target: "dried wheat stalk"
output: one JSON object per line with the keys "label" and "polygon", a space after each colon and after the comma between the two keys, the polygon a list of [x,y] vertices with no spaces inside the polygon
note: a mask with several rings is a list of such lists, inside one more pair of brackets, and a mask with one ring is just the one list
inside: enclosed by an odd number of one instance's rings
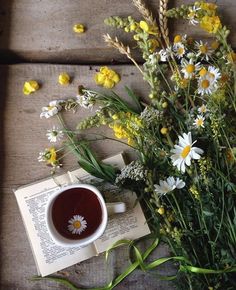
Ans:
{"label": "dried wheat stalk", "polygon": [[121,54],[125,54],[127,57],[128,58],[132,61],[142,74],[143,74],[143,72],[139,65],[137,63],[133,58],[131,54],[131,52],[129,46],[125,46],[122,42],[119,41],[117,37],[116,36],[113,40],[109,34],[105,34],[107,35],[103,35],[104,39],[104,40],[108,45],[109,46],[113,47],[117,49],[118,49]]}
{"label": "dried wheat stalk", "polygon": [[145,3],[141,0],[133,0],[134,5],[135,5],[145,20],[151,25],[156,27],[157,25],[156,21],[153,16],[151,12],[146,8]]}
{"label": "dried wheat stalk", "polygon": [[164,40],[167,46],[169,46],[169,36],[168,23],[167,18],[165,14],[167,10],[168,0],[160,0],[159,18],[160,25],[160,29]]}

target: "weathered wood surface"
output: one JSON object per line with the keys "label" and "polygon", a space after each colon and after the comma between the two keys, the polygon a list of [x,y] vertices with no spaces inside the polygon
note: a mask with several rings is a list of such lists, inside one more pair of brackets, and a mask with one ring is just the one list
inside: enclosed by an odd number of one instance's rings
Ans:
{"label": "weathered wood surface", "polygon": [[[49,145],[45,134],[47,129],[57,122],[57,118],[45,119],[39,119],[41,107],[47,105],[49,101],[53,99],[75,97],[78,83],[93,88],[98,88],[92,79],[98,67],[92,66],[46,65],[22,65],[0,66],[0,73],[1,83],[0,90],[1,124],[1,131],[2,141],[0,146],[1,156],[1,174],[0,178],[1,200],[1,269],[0,289],[9,290],[26,290],[35,289],[39,290],[56,289],[65,289],[64,287],[46,281],[34,283],[27,279],[37,274],[33,258],[13,192],[18,186],[33,182],[49,175],[49,169],[37,161],[38,152]],[[122,271],[127,263],[127,251],[121,249],[113,253],[109,266],[107,266],[103,256],[93,258],[89,260],[69,268],[64,271],[69,277],[79,285],[90,286],[103,285]],[[167,282],[158,281],[153,274],[145,274],[137,271],[116,288],[121,290],[126,289],[134,290],[151,289],[172,289]],[[116,66],[115,70],[120,73],[122,81],[116,86],[116,93],[124,94],[123,86],[128,84],[132,89],[139,88],[135,91],[144,96],[149,89],[145,86],[139,86],[143,79],[133,66]],[[109,156],[127,148],[119,143],[107,142],[96,143],[95,147],[101,158]],[[30,79],[37,79],[42,87],[37,93],[25,97],[22,92],[23,82]],[[75,115],[71,113],[66,116],[67,123],[72,128],[78,121],[90,112],[80,108]],[[73,77],[73,81],[70,85],[65,87],[57,84],[58,73],[67,71]],[[66,157],[61,173],[77,166],[76,159],[73,155]],[[166,246],[161,246],[154,256],[166,256],[168,252]],[[103,134],[112,134],[109,130],[102,128]],[[163,267],[161,271],[165,274],[167,268]]]}
{"label": "weathered wood surface", "polygon": [[[106,27],[103,22],[106,17],[113,15],[127,16],[130,15],[140,20],[140,15],[130,1],[122,0],[118,1],[112,0],[102,0],[98,1],[90,0],[26,0],[0,0],[0,62],[8,63],[22,60],[36,62],[73,63],[127,62],[127,59],[111,48],[108,48],[103,41],[102,36],[105,32],[109,32],[113,35],[118,35],[124,42],[128,42],[128,34],[121,32],[117,33],[113,28]],[[218,0],[217,3],[224,18],[225,23],[233,30],[236,24],[236,1],[228,0]],[[170,27],[171,35],[178,33],[190,34],[195,37],[203,36],[202,31],[181,20]],[[73,25],[80,22],[85,24],[87,28],[87,32],[81,35],[75,34],[72,29]],[[153,8],[154,14],[158,11],[158,0],[146,1],[149,7]],[[184,3],[192,3],[192,0],[174,0],[170,1],[170,7]],[[231,34],[232,46],[236,47],[236,35]],[[136,54],[137,59],[141,60],[139,56]]]}

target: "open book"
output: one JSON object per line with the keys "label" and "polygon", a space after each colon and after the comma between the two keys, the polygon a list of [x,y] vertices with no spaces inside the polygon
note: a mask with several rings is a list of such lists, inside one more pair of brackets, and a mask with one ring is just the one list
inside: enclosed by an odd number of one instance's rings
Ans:
{"label": "open book", "polygon": [[[107,248],[120,239],[136,239],[141,237],[150,233],[147,223],[139,203],[136,203],[136,194],[129,191],[122,191],[117,187],[107,183],[88,174],[87,172],[80,168],[62,175],[37,182],[33,184],[27,185],[16,190],[15,194],[30,243],[38,271],[42,276],[46,276],[82,261],[97,255],[107,250]],[[108,225],[103,235],[92,244],[80,248],[76,247],[70,248],[60,246],[54,243],[50,236],[46,226],[46,216],[45,211],[47,202],[49,198],[54,191],[59,189],[61,186],[70,184],[73,183],[83,183],[94,184],[102,192],[107,202],[124,201],[127,206],[127,211],[121,214],[117,214],[108,218]],[[125,165],[122,153],[107,159],[103,162],[113,165],[120,169]]]}

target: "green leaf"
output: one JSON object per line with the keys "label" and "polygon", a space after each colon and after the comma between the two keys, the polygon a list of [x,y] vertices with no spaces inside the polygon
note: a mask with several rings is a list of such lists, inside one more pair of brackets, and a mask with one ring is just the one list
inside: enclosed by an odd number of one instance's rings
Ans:
{"label": "green leaf", "polygon": [[114,249],[118,247],[126,245],[130,246],[133,242],[133,240],[123,239],[122,239],[118,241],[111,246],[106,250],[105,257],[107,261],[110,252]]}
{"label": "green leaf", "polygon": [[204,211],[203,209],[203,214],[208,217],[215,215],[214,214],[214,213],[208,211]]}
{"label": "green leaf", "polygon": [[139,100],[140,99],[129,87],[125,86],[125,89],[129,97],[133,100],[135,104],[137,109],[137,113],[141,113],[142,112],[142,108],[140,103]]}

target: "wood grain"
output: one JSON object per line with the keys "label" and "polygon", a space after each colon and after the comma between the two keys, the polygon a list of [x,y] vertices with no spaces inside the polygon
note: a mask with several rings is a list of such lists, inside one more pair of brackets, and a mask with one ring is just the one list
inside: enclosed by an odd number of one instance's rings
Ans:
{"label": "wood grain", "polygon": [[[104,19],[112,15],[126,16],[131,15],[140,20],[140,15],[130,1],[100,0],[101,1],[87,0],[10,0],[6,1],[0,0],[0,61],[5,63],[7,62],[22,61],[58,63],[96,63],[127,62],[127,59],[111,48],[108,48],[103,41],[102,35],[107,32],[117,36],[126,43],[131,43],[127,34],[108,27],[104,25]],[[236,2],[231,0],[218,0],[217,3],[224,20],[232,31],[236,24],[236,20],[234,16],[236,12]],[[170,21],[171,38],[175,33],[190,34],[195,38],[209,37],[200,30],[188,24],[187,21],[181,20],[177,22]],[[72,29],[73,25],[80,22],[85,24],[87,28],[86,33],[79,35],[74,33]],[[153,9],[155,15],[158,15],[158,0],[149,0],[147,5]],[[169,7],[194,2],[191,0],[175,0],[170,2]],[[231,37],[232,45],[236,48],[236,35],[232,33]],[[137,60],[141,60],[140,55],[136,53]]]}
{"label": "wood grain", "polygon": [[[45,133],[53,124],[57,125],[57,118],[45,119],[39,119],[41,107],[47,105],[50,100],[62,98],[75,97],[78,83],[93,88],[99,89],[93,81],[93,77],[98,67],[94,66],[46,65],[23,65],[0,66],[0,77],[3,82],[0,89],[1,122],[3,126],[1,130],[2,141],[0,145],[1,155],[1,184],[0,188],[1,194],[1,264],[0,269],[1,277],[0,288],[6,290],[26,290],[35,289],[39,290],[58,289],[65,289],[64,287],[46,281],[34,283],[27,279],[37,274],[33,258],[13,192],[19,186],[36,181],[49,175],[49,169],[37,161],[38,152],[49,146]],[[90,286],[103,285],[119,273],[128,265],[127,250],[120,249],[111,256],[110,264],[106,264],[103,255],[64,270],[63,273],[79,285]],[[159,281],[153,276],[137,271],[115,289],[128,289],[132,290],[153,289],[171,289],[168,283]],[[124,96],[124,84],[128,85],[133,89],[138,88],[137,93],[144,96],[148,93],[148,87],[140,85],[142,78],[133,66],[115,66],[114,68],[121,76],[121,81],[116,88],[116,92]],[[110,142],[101,142],[93,145],[101,158],[109,156],[128,148],[120,143]],[[36,79],[41,85],[40,90],[29,96],[24,96],[22,92],[23,82],[30,79]],[[70,113],[65,116],[68,126],[73,129],[79,120],[92,112],[80,108],[75,114]],[[59,73],[66,71],[73,77],[72,83],[65,87],[58,84],[57,80]],[[64,159],[64,166],[60,172],[77,167],[76,158],[71,155]],[[153,257],[167,256],[168,252],[167,246],[160,246]],[[112,136],[110,130],[102,128],[102,133]],[[169,268],[165,266],[161,269],[165,274]]]}

